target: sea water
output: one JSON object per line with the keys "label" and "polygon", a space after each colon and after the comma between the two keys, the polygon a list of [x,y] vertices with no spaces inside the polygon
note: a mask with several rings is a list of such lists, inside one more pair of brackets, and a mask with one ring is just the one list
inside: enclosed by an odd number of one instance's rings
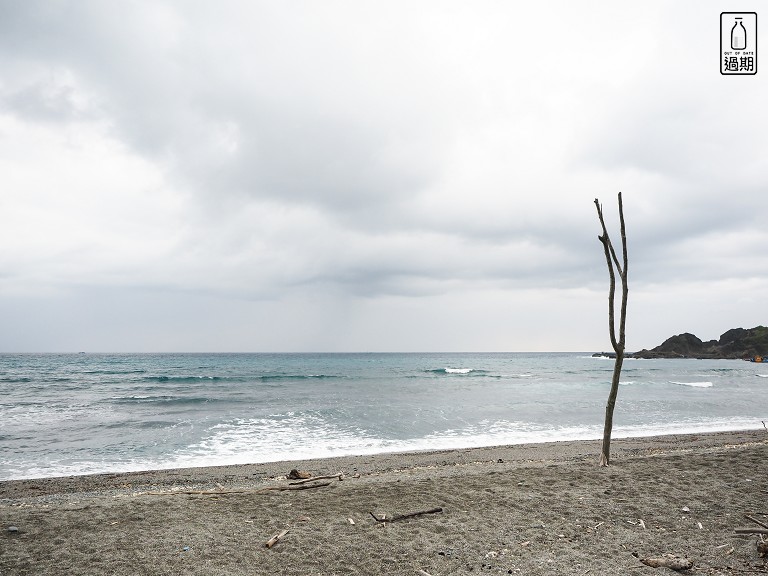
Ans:
{"label": "sea water", "polygon": [[[581,353],[470,353],[386,354],[0,354],[0,480],[95,473],[259,462],[402,451],[458,448],[534,442],[600,438],[614,361]],[[627,360],[624,365],[614,420],[614,437],[761,428],[768,411],[761,399],[768,384],[768,366],[736,360]]]}

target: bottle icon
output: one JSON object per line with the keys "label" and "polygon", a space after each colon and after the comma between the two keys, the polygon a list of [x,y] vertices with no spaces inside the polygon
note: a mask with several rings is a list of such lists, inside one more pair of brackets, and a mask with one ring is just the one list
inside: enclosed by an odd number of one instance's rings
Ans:
{"label": "bottle icon", "polygon": [[731,31],[731,48],[734,50],[742,50],[746,49],[747,40],[746,37],[746,30],[743,25],[742,18],[736,18],[735,23]]}

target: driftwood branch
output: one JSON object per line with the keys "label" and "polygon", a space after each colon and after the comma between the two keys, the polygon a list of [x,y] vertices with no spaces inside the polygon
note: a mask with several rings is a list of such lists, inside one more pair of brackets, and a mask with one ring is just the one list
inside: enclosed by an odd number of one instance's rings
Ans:
{"label": "driftwood branch", "polygon": [[764,528],[735,528],[733,533],[740,534],[768,534],[768,529]]}
{"label": "driftwood branch", "polygon": [[276,534],[265,543],[266,548],[271,548],[281,540],[289,531],[287,530],[283,530],[277,534]]}
{"label": "driftwood branch", "polygon": [[746,518],[754,522],[764,528],[768,529],[768,524],[751,516],[752,515],[745,514],[745,518]]}
{"label": "driftwood branch", "polygon": [[138,495],[164,496],[183,495],[198,495],[215,496],[237,494],[256,494],[271,491],[284,491],[309,489],[329,486],[332,482],[322,482],[315,484],[289,485],[287,486],[270,486],[254,490],[208,490],[186,491],[150,492],[145,492]]}
{"label": "driftwood branch", "polygon": [[640,562],[648,566],[655,567],[665,567],[676,571],[692,569],[693,562],[686,558],[682,558],[671,556],[665,556],[658,558],[646,558],[640,559]]}
{"label": "driftwood branch", "polygon": [[444,510],[440,507],[432,509],[416,512],[389,517],[384,516],[381,518],[377,517],[372,511],[370,514],[376,522],[382,523],[398,521],[419,516],[429,514],[440,513]]}
{"label": "driftwood branch", "polygon": [[[613,422],[613,416],[618,390],[625,349],[625,332],[627,311],[628,289],[628,256],[622,196],[620,191],[618,197],[618,203],[622,249],[622,261],[619,260],[608,233],[601,205],[598,199],[594,200],[602,231],[598,238],[603,245],[605,258],[609,274],[608,317],[610,341],[615,353],[615,361],[610,392],[606,406],[603,439],[600,460],[600,466],[608,466],[610,462],[610,446]],[[617,339],[615,313],[616,283],[617,273],[621,282],[622,291],[620,313]]]}
{"label": "driftwood branch", "polygon": [[320,482],[322,483],[312,484],[291,485],[285,486],[272,486],[253,491],[253,493],[258,493],[273,490],[281,491],[310,489],[314,488],[325,487],[331,485],[331,482]]}
{"label": "driftwood branch", "polygon": [[297,485],[304,484],[315,481],[333,479],[337,479],[342,480],[344,475],[341,471],[339,473],[332,475],[311,477],[309,478],[290,483],[290,485]]}

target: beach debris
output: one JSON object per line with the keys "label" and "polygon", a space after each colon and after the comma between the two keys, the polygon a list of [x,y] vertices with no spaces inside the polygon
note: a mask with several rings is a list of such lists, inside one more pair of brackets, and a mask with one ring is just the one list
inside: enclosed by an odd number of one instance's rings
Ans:
{"label": "beach debris", "polygon": [[638,522],[642,529],[646,530],[646,526],[643,520],[642,519],[638,519]]}
{"label": "beach debris", "polygon": [[303,515],[298,517],[295,519],[299,522],[308,522],[312,519],[309,516]]}
{"label": "beach debris", "polygon": [[425,571],[420,569],[418,569],[417,572],[420,576],[432,576],[432,575]]}
{"label": "beach debris", "polygon": [[355,525],[355,523],[354,519],[350,517],[351,518],[347,518],[347,522],[351,525]]}
{"label": "beach debris", "polygon": [[332,482],[318,482],[320,483],[312,484],[289,485],[287,486],[270,486],[257,490],[251,492],[258,493],[266,491],[275,490],[279,491],[292,490],[300,490],[316,488],[330,486]]}
{"label": "beach debris", "polygon": [[[621,371],[625,352],[625,327],[627,312],[628,286],[628,256],[622,197],[621,191],[618,195],[618,208],[620,220],[620,226],[623,266],[619,261],[608,233],[603,214],[602,207],[597,197],[594,201],[603,233],[597,237],[603,245],[605,258],[609,272],[609,295],[608,318],[610,338],[615,354],[615,359],[611,387],[606,405],[603,437],[599,465],[604,468],[610,464],[610,447],[613,424],[613,416],[620,380]],[[614,306],[617,274],[621,280],[622,295],[618,328],[619,334],[617,339]]]}
{"label": "beach debris", "polygon": [[[298,485],[314,481],[333,479],[337,479],[341,482],[344,478],[344,473],[340,472],[332,475],[320,476],[312,476],[303,479],[296,482],[292,482],[291,485]],[[288,479],[293,479],[289,477]]]}
{"label": "beach debris", "polygon": [[19,532],[19,528],[16,526],[10,526],[7,528],[7,532],[14,534]]}
{"label": "beach debris", "polygon": [[287,474],[286,478],[290,480],[309,479],[313,477],[312,473],[307,471],[300,471],[297,469],[293,469]]}
{"label": "beach debris", "polygon": [[308,484],[302,483],[298,485],[289,485],[285,486],[281,485],[271,486],[253,490],[248,489],[240,490],[199,490],[185,491],[177,490],[166,492],[144,492],[134,494],[137,496],[141,495],[158,496],[193,495],[210,496],[219,497],[217,496],[236,494],[257,494],[269,491],[284,491],[309,489],[323,487],[331,485],[331,482],[322,482],[314,484]]}
{"label": "beach debris", "polygon": [[690,509],[688,506],[685,506],[681,508],[681,511],[684,513],[690,513],[691,510]]}
{"label": "beach debris", "polygon": [[687,570],[693,567],[693,563],[690,559],[678,557],[671,554],[666,554],[662,557],[648,558],[642,558],[638,560],[644,564],[651,567],[665,567],[676,571]]}
{"label": "beach debris", "polygon": [[191,550],[191,547],[189,546],[184,546],[182,549],[183,552],[187,552]]}
{"label": "beach debris", "polygon": [[745,518],[750,520],[764,528],[768,529],[768,523],[766,523],[748,514],[743,515]]}
{"label": "beach debris", "polygon": [[443,508],[438,507],[427,510],[421,511],[411,513],[388,517],[384,514],[381,515],[381,518],[377,517],[372,511],[370,514],[374,519],[375,521],[380,523],[385,522],[391,522],[417,517],[422,515],[439,513],[443,512]]}
{"label": "beach debris", "polygon": [[768,544],[762,534],[759,539],[756,543],[757,552],[760,557],[764,557],[768,556]]}
{"label": "beach debris", "polygon": [[281,531],[270,538],[265,544],[266,548],[271,548],[281,540],[289,532],[287,529]]}

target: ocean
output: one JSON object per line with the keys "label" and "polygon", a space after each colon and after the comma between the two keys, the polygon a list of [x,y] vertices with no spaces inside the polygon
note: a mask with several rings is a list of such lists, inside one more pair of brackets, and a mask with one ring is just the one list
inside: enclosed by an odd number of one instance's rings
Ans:
{"label": "ocean", "polygon": [[[274,461],[348,455],[600,438],[614,361],[584,353],[363,353],[351,354],[0,354],[0,480]],[[768,366],[735,360],[627,360],[624,365],[614,419],[614,438],[636,436],[761,428],[768,417],[768,405],[761,400],[768,385]]]}

